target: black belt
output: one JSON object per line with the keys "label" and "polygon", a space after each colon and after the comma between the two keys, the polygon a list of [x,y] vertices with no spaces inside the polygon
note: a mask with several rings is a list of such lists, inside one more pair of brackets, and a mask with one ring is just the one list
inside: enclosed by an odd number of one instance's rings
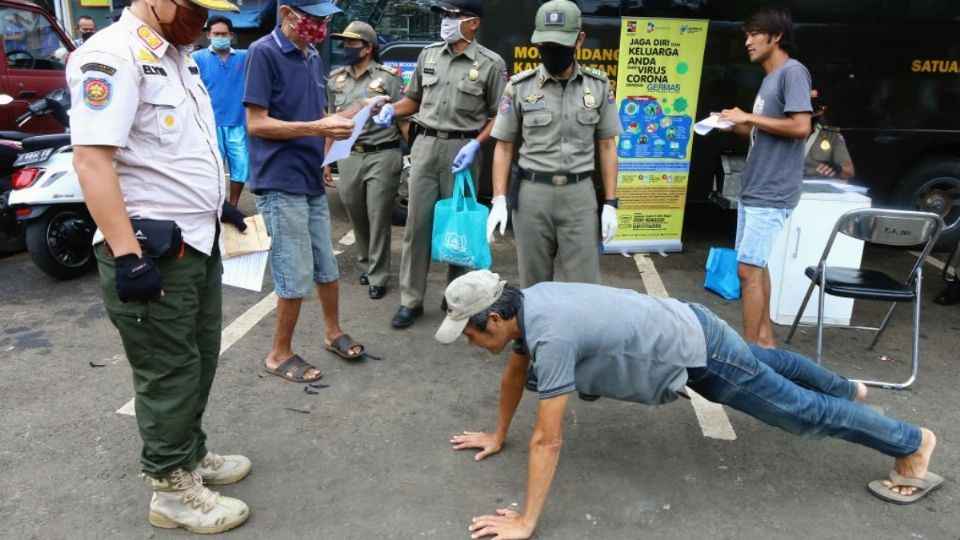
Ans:
{"label": "black belt", "polygon": [[520,169],[520,179],[539,183],[560,186],[577,183],[578,182],[592,177],[594,171],[590,171],[579,173],[565,173],[543,172],[538,172]]}
{"label": "black belt", "polygon": [[383,144],[377,145],[354,144],[351,150],[356,153],[371,153],[386,150],[400,148],[400,140],[394,140],[396,141],[388,142]]}
{"label": "black belt", "polygon": [[477,131],[466,132],[454,131],[444,131],[421,127],[418,132],[424,135],[441,139],[471,139],[476,137],[480,133]]}

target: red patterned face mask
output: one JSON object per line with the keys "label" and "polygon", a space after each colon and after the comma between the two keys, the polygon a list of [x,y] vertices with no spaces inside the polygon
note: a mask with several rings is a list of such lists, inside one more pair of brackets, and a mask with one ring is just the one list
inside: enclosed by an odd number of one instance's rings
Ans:
{"label": "red patterned face mask", "polygon": [[300,13],[294,12],[298,18],[294,25],[295,32],[308,44],[316,44],[320,43],[326,39],[328,34],[328,23],[326,19],[318,21],[309,17],[303,16]]}

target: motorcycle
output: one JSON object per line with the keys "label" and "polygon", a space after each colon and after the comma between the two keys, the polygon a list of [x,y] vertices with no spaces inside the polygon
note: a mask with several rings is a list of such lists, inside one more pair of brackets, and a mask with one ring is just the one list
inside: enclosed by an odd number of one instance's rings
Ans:
{"label": "motorcycle", "polygon": [[[9,196],[11,189],[11,177],[13,170],[13,164],[22,151],[22,140],[31,136],[25,133],[13,131],[0,131],[0,257],[22,251],[26,249],[23,227],[18,224],[15,213],[8,203]],[[6,95],[0,95],[0,106],[6,105],[13,102],[13,98]]]}
{"label": "motorcycle", "polygon": [[[72,150],[69,133],[28,137],[22,141],[23,153],[18,156],[14,164],[9,201],[18,221],[25,229],[25,243],[33,261],[43,272],[57,279],[68,279],[87,273],[96,265],[92,244],[96,226],[84,203],[77,175],[72,166]],[[70,95],[66,89],[57,89],[30,105],[27,111],[17,119],[17,125],[22,126],[32,118],[51,116],[66,128],[69,124]]]}

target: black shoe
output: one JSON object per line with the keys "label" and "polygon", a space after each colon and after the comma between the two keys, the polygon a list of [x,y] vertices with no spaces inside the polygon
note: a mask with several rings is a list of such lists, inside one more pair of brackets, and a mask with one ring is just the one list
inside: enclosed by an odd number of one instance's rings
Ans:
{"label": "black shoe", "polygon": [[949,283],[945,289],[934,299],[934,302],[941,305],[953,305],[960,301],[960,282],[955,280]]}
{"label": "black shoe", "polygon": [[367,273],[364,273],[360,275],[359,280],[359,284],[365,286],[369,285],[369,277]]}
{"label": "black shoe", "polygon": [[383,298],[386,294],[387,289],[386,286],[379,286],[371,285],[369,288],[369,297],[372,299],[378,299]]}
{"label": "black shoe", "polygon": [[423,315],[423,308],[422,306],[411,308],[405,306],[401,306],[391,321],[391,325],[395,328],[405,328],[411,326],[416,319]]}

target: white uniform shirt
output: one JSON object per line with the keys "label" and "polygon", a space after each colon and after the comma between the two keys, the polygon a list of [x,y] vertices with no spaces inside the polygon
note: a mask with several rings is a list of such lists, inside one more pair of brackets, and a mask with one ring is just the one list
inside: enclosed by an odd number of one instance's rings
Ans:
{"label": "white uniform shirt", "polygon": [[[73,145],[116,146],[115,165],[128,214],[132,217],[176,221],[187,244],[206,254],[211,253],[223,199],[224,171],[217,144],[214,114],[209,96],[192,58],[163,39],[126,8],[118,22],[95,34],[70,58],[67,68],[67,79],[71,94],[71,139]],[[94,243],[104,238],[98,229]]]}

